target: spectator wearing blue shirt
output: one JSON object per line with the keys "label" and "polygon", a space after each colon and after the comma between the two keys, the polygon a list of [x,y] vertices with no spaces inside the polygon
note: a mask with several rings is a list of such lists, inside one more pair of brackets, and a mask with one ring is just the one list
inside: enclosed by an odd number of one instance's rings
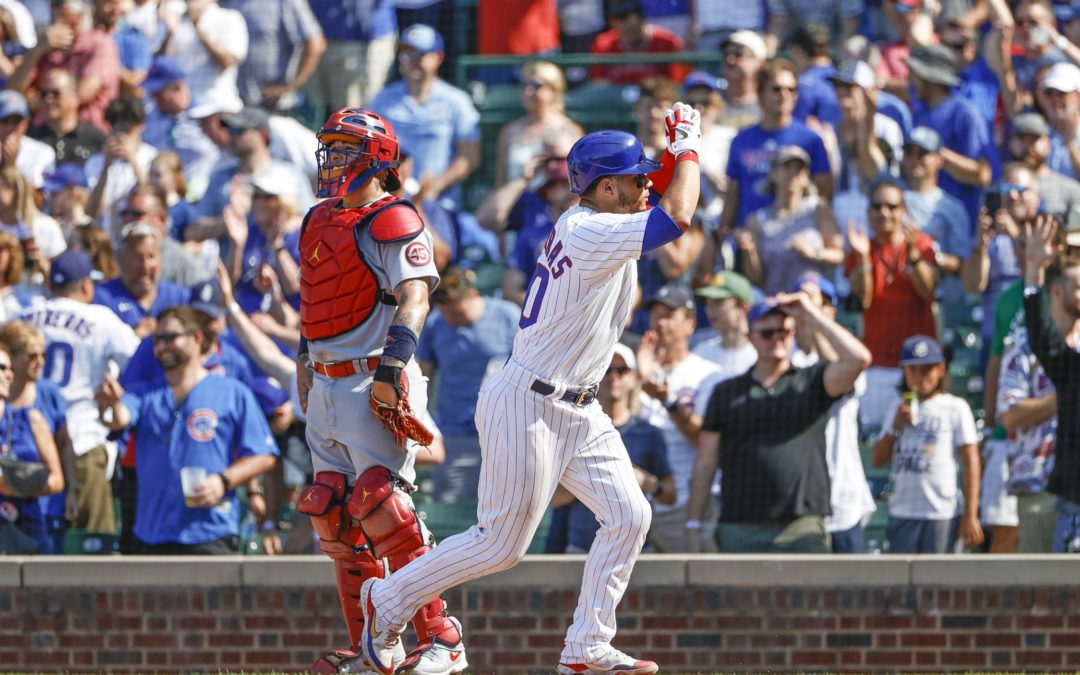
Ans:
{"label": "spectator wearing blue shirt", "polygon": [[430,315],[417,348],[417,359],[426,377],[436,376],[435,398],[437,402],[434,417],[444,436],[446,460],[433,468],[434,499],[445,502],[468,502],[476,499],[481,457],[478,433],[474,420],[476,402],[481,386],[488,376],[501,368],[511,353],[521,311],[518,306],[504,300],[482,297],[475,287],[475,272],[451,266],[444,272],[432,298],[438,312]]}
{"label": "spectator wearing blue shirt", "polygon": [[810,171],[819,195],[827,202],[832,200],[834,181],[827,152],[821,137],[805,125],[792,119],[798,97],[797,90],[798,78],[794,66],[786,60],[775,59],[768,62],[758,74],[758,93],[762,111],[761,123],[740,132],[732,142],[727,169],[729,188],[721,218],[721,232],[729,232],[736,227],[742,227],[751,213],[768,205],[771,199],[766,190],[768,174],[774,157],[782,146],[797,146],[806,151],[810,158]]}
{"label": "spectator wearing blue shirt", "polygon": [[534,272],[541,247],[555,225],[556,220],[576,199],[569,189],[565,151],[551,153],[541,165],[528,167],[525,174],[493,190],[477,210],[476,217],[482,227],[497,232],[514,232],[514,243],[507,256],[507,268],[503,276],[502,291],[504,298],[521,306],[525,297],[525,284]]}
{"label": "spectator wearing blue shirt", "polygon": [[1021,162],[1034,172],[1043,201],[1042,210],[1057,219],[1060,226],[1069,231],[1080,229],[1080,182],[1053,170],[1046,164],[1050,150],[1049,127],[1043,117],[1036,112],[1018,114],[1012,121],[1012,134],[1007,145],[1010,160]]}
{"label": "spectator wearing blue shirt", "polygon": [[402,147],[407,148],[416,162],[416,174],[430,199],[443,199],[449,208],[458,208],[460,204],[460,190],[458,183],[468,177],[478,165],[480,154],[479,114],[467,93],[438,78],[438,72],[444,58],[444,44],[442,36],[430,26],[415,23],[401,33],[398,63],[402,79],[387,86],[370,101],[369,107],[377,111],[391,122]]}
{"label": "spectator wearing blue shirt", "polygon": [[795,119],[804,122],[810,117],[830,126],[834,126],[840,121],[841,115],[836,94],[830,81],[836,70],[829,56],[830,38],[828,25],[813,22],[796,28],[791,38],[789,47],[793,63],[799,72],[798,97],[794,113]]}
{"label": "spectator wearing blue shirt", "polygon": [[1050,140],[1051,146],[1047,164],[1051,169],[1071,178],[1080,178],[1080,68],[1071,63],[1058,63],[1048,69],[1038,88],[1037,97],[1050,125]]}
{"label": "spectator wearing blue shirt", "polygon": [[957,63],[956,56],[948,47],[941,44],[916,47],[907,59],[914,96],[925,106],[915,114],[915,125],[928,127],[938,132],[942,145],[940,153],[944,161],[943,171],[938,182],[943,190],[963,202],[972,222],[976,219],[981,202],[982,190],[991,184],[997,166],[997,152],[985,119],[973,103],[952,90],[962,82],[956,73]]}
{"label": "spectator wearing blue shirt", "polygon": [[[978,45],[978,35],[975,29],[954,20],[947,23],[940,36],[941,44],[953,51],[958,59],[960,83],[956,91],[960,96],[972,102],[981,113],[989,128],[993,128],[996,120],[1000,90],[999,78],[986,59],[979,54]],[[988,42],[988,48],[997,49],[997,43]]]}
{"label": "spectator wearing blue shirt", "polygon": [[39,541],[42,554],[59,554],[64,552],[64,536],[68,521],[74,521],[78,515],[78,485],[75,474],[75,456],[67,430],[66,405],[58,385],[42,377],[45,364],[45,339],[43,334],[31,324],[20,321],[10,321],[0,329],[0,347],[6,349],[11,358],[13,379],[7,403],[15,412],[31,408],[41,414],[56,445],[64,479],[64,492],[38,497],[38,504],[44,525]]}
{"label": "spectator wearing blue shirt", "polygon": [[398,28],[393,0],[309,0],[309,4],[327,40],[326,49],[314,73],[307,83],[305,90],[318,119],[324,119],[330,112],[348,106],[361,106],[383,88],[394,60]]}
{"label": "spectator wearing blue shirt", "polygon": [[174,57],[160,56],[155,58],[142,88],[153,101],[148,107],[142,140],[160,151],[172,150],[180,157],[186,182],[205,184],[220,154],[213,142],[202,130],[198,121],[189,115],[193,99],[182,66]]}
{"label": "spectator wearing blue shirt", "polygon": [[934,130],[926,127],[918,127],[913,131],[904,147],[901,172],[907,187],[903,193],[909,216],[922,231],[934,239],[938,268],[947,276],[940,281],[939,296],[947,300],[958,301],[963,299],[964,290],[959,278],[963,261],[970,257],[972,246],[972,223],[965,207],[959,200],[943,191],[938,185],[938,178],[944,166],[944,160],[941,155],[941,138]]}
{"label": "spectator wearing blue shirt", "polygon": [[[634,354],[626,345],[616,344],[611,362],[599,385],[597,400],[619,433],[627,450],[640,486],[652,503],[672,505],[676,502],[676,489],[671,469],[669,465],[663,431],[638,415],[638,397],[640,392]],[[558,486],[552,505],[567,510],[565,549],[557,552],[576,553],[587,553],[600,525],[587,505],[577,500],[564,487]]]}
{"label": "spectator wearing blue shirt", "polygon": [[161,235],[154,227],[143,224],[137,224],[125,229],[117,258],[120,271],[120,276],[97,286],[93,301],[110,309],[142,339],[153,332],[157,315],[166,308],[188,304],[190,297],[189,289],[161,279]]}
{"label": "spectator wearing blue shirt", "polygon": [[[234,488],[273,468],[279,451],[251,391],[233,378],[210,376],[200,357],[203,336],[192,308],[175,306],[161,313],[153,333],[154,353],[165,372],[166,385],[140,395],[128,393],[114,380],[106,380],[96,394],[111,430],[130,429],[134,435],[134,449],[139,472],[135,532],[145,554],[234,554],[238,551],[240,508]],[[184,467],[203,467],[207,476],[192,494],[184,495],[179,472]]]}

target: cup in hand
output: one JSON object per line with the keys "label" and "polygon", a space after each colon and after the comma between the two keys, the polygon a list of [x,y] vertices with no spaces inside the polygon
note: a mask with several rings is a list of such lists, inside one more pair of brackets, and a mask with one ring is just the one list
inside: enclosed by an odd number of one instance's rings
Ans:
{"label": "cup in hand", "polygon": [[180,474],[182,489],[185,499],[185,504],[189,507],[196,507],[196,493],[199,486],[206,480],[208,474],[206,467],[192,466],[180,468]]}

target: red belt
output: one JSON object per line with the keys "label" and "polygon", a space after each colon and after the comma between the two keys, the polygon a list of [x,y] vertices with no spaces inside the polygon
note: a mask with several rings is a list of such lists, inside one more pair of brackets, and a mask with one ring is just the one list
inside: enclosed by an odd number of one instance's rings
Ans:
{"label": "red belt", "polygon": [[365,374],[373,372],[378,366],[380,362],[380,357],[370,357],[363,359],[356,359],[348,361],[329,363],[312,362],[312,366],[315,372],[331,378],[342,378],[351,376],[358,373]]}

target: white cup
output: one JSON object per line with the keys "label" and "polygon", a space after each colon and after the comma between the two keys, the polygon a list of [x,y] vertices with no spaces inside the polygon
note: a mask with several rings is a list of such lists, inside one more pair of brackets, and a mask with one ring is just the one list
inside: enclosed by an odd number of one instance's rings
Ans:
{"label": "white cup", "polygon": [[197,489],[207,478],[207,468],[198,466],[189,466],[180,468],[180,475],[183,493],[185,497],[185,502],[188,507],[194,507],[195,505],[193,498]]}

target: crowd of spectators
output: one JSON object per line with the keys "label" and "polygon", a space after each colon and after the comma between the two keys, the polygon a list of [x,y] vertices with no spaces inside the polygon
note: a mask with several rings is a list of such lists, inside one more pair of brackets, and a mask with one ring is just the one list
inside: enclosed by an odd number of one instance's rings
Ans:
{"label": "crowd of spectators", "polygon": [[[124,552],[213,553],[240,550],[241,534],[267,553],[312,551],[312,536],[292,508],[311,471],[292,373],[299,338],[298,235],[314,197],[316,138],[311,126],[343,106],[368,106],[392,122],[402,146],[401,196],[411,199],[432,232],[441,280],[416,356],[431,383],[429,418],[439,430],[435,444],[422,454],[429,511],[475,501],[481,454],[473,417],[477,391],[509,355],[540,250],[561,213],[576,202],[567,185],[566,153],[605,111],[579,116],[570,99],[590,90],[618,97],[650,157],[665,151],[663,113],[678,100],[702,112],[702,198],[691,230],[638,262],[638,305],[596,397],[619,428],[655,515],[647,547],[656,551],[868,551],[865,530],[878,508],[887,551],[1080,551],[1075,358],[1080,344],[1080,3],[1044,0],[478,0],[474,20],[455,0],[0,0],[0,461],[0,520],[1,551],[61,553],[86,532]],[[585,507],[559,491],[545,545],[552,552],[587,550],[598,525]],[[488,92],[516,90],[515,118],[496,129],[484,124]],[[466,54],[520,56],[519,66],[483,65],[459,82],[452,66]],[[963,390],[953,381],[950,362],[965,321],[963,346],[977,355]],[[183,490],[181,469],[196,464],[209,472],[195,492]],[[597,54],[586,67],[558,55]],[[890,477],[870,490],[875,467]]]}

